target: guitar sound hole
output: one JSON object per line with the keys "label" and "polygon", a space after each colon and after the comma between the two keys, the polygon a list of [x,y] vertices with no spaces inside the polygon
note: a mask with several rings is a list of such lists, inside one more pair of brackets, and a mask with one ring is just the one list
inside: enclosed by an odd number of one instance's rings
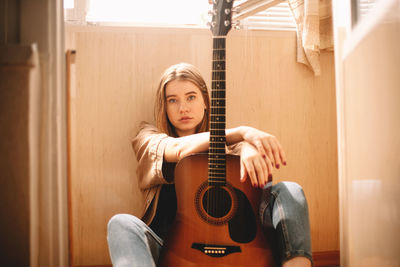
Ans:
{"label": "guitar sound hole", "polygon": [[203,207],[207,214],[215,218],[221,218],[227,215],[231,209],[232,204],[232,200],[229,193],[223,188],[216,186],[212,187],[211,187],[204,193],[202,201]]}

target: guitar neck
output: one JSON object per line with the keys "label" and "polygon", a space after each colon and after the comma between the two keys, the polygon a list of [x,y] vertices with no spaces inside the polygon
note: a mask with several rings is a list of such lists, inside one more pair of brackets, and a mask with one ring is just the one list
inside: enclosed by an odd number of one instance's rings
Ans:
{"label": "guitar neck", "polygon": [[213,42],[212,78],[210,125],[210,136],[209,159],[209,169],[208,178],[209,184],[220,185],[226,185],[226,154],[225,150],[226,138],[225,132],[226,122],[226,86],[225,57],[226,53],[225,46],[226,41],[225,37],[214,37]]}

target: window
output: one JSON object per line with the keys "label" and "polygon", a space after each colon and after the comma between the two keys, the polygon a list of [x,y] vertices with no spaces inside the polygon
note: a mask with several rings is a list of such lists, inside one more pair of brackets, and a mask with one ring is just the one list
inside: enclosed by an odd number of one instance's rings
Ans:
{"label": "window", "polygon": [[64,9],[70,9],[74,8],[74,0],[64,0]]}
{"label": "window", "polygon": [[91,22],[112,22],[132,24],[158,25],[162,24],[173,25],[206,25],[209,6],[208,1],[191,0],[154,0],[150,1],[140,0],[115,0],[111,1],[107,0],[91,0],[90,3],[88,13],[86,17],[86,21]]}
{"label": "window", "polygon": [[[149,26],[186,27],[201,27],[208,28],[207,24],[211,18],[208,14],[212,7],[208,0],[154,0],[150,1],[140,0],[79,0],[79,4],[74,5],[76,10],[66,13],[66,20],[71,22],[84,24],[88,23],[102,25],[123,25],[128,26],[132,25]],[[283,2],[265,10],[241,20],[239,26],[240,28],[253,29],[266,29],[295,30],[296,27],[287,3]],[[71,7],[67,2],[72,2],[73,7],[74,0],[65,0],[64,5]],[[241,0],[236,0],[235,6],[246,1]],[[78,9],[85,9],[83,11]]]}

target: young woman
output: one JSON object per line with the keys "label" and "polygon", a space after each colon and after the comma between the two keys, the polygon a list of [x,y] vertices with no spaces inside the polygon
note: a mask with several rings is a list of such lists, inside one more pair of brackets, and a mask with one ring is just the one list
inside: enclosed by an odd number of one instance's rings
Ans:
{"label": "young woman", "polygon": [[[112,262],[115,267],[128,266],[155,266],[169,228],[173,221],[176,211],[176,201],[173,172],[176,162],[190,154],[207,151],[209,144],[209,94],[204,80],[197,69],[190,64],[182,63],[170,67],[163,73],[157,92],[155,114],[157,127],[142,122],[139,132],[133,141],[133,146],[138,162],[137,174],[139,179],[139,187],[145,192],[145,205],[141,218],[126,214],[118,214],[111,218],[108,225],[108,243]],[[279,255],[282,266],[312,266],[311,245],[307,203],[302,189],[298,184],[291,182],[282,182],[272,186],[270,199],[260,204],[265,209],[261,219],[263,225],[268,226],[272,224],[276,232]],[[285,154],[279,142],[274,136],[251,127],[242,126],[226,130],[226,140],[230,153],[240,154],[241,174],[241,181],[245,182],[248,178],[254,187],[264,188],[274,169],[286,164]]]}

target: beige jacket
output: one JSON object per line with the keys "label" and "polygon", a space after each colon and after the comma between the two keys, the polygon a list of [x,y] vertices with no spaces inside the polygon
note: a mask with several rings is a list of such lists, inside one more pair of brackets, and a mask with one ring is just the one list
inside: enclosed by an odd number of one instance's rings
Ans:
{"label": "beige jacket", "polygon": [[160,133],[158,129],[154,126],[143,121],[140,125],[138,133],[132,142],[132,144],[137,160],[138,164],[136,172],[138,179],[138,186],[144,193],[144,206],[142,210],[141,217],[144,222],[148,224],[151,222],[154,217],[157,205],[158,199],[162,184],[168,183],[164,177],[162,171],[163,157],[165,148],[168,141],[172,138],[163,133]]}
{"label": "beige jacket", "polygon": [[[163,132],[162,134],[155,126],[145,122],[141,122],[138,133],[132,142],[132,144],[138,163],[136,172],[138,179],[139,188],[143,191],[144,200],[144,206],[141,214],[141,218],[145,223],[150,224],[155,215],[158,202],[159,195],[163,184],[173,183],[173,181],[167,181],[163,175],[162,168],[164,158],[163,158],[165,147],[169,140],[174,139]],[[227,153],[236,155],[240,154],[240,145],[236,144],[228,147]]]}

